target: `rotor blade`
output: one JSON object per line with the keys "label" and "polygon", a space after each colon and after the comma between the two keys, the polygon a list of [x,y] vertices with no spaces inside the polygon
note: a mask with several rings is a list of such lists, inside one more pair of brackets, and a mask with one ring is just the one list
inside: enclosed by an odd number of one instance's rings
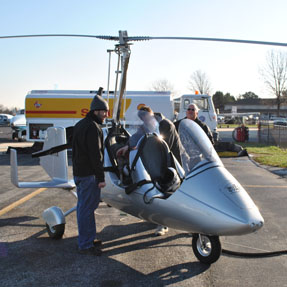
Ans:
{"label": "rotor blade", "polygon": [[237,43],[250,44],[264,45],[279,46],[287,47],[287,43],[275,42],[262,41],[246,40],[234,39],[214,38],[191,37],[150,37],[148,36],[144,37],[138,36],[140,37],[135,36],[137,37],[128,37],[127,41],[135,41],[154,40],[184,40],[203,41],[223,42]]}
{"label": "rotor blade", "polygon": [[23,38],[42,37],[79,37],[94,38],[106,40],[113,40],[118,41],[119,39],[119,37],[114,36],[96,35],[91,35],[73,34],[36,34],[34,35],[16,35],[4,36],[0,36],[0,39],[19,38]]}
{"label": "rotor blade", "polygon": [[[236,39],[214,38],[192,37],[160,37],[140,36],[133,36],[129,37],[124,37],[126,41],[137,41],[160,40],[183,40],[202,41],[225,42],[233,43],[252,44],[263,45],[276,46],[287,47],[287,43],[275,42],[264,41],[246,40]],[[4,36],[0,36],[0,39],[19,38],[42,37],[78,37],[95,38],[104,40],[108,40],[119,41],[119,36],[95,35],[72,34],[37,34],[35,35],[18,35]]]}

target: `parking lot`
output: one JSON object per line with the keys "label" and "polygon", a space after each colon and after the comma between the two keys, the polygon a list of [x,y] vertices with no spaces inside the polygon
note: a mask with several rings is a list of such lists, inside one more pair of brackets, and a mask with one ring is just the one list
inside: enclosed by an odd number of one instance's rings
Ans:
{"label": "parking lot", "polygon": [[[100,257],[77,254],[77,226],[75,213],[68,215],[64,237],[60,240],[52,240],[46,232],[45,223],[41,217],[43,210],[55,205],[66,211],[76,204],[76,200],[69,191],[53,189],[18,189],[11,184],[10,179],[9,154],[1,153],[0,158],[1,169],[0,174],[1,185],[0,190],[0,262],[1,286],[143,286],[286,286],[287,255],[258,258],[248,258],[240,256],[230,256],[223,252],[221,258],[211,266],[200,263],[193,254],[191,244],[191,235],[172,229],[164,236],[158,238],[154,234],[155,225],[143,221],[101,203],[96,212],[97,228],[103,243],[104,254]],[[225,166],[239,181],[249,193],[259,208],[265,220],[265,225],[257,233],[241,236],[221,237],[222,248],[226,250],[251,253],[286,250],[287,236],[286,220],[287,216],[286,206],[287,202],[287,180],[272,173],[256,165],[246,157],[223,159]],[[48,178],[39,166],[38,159],[33,159],[27,154],[18,154],[20,180],[25,181],[43,180]]]}

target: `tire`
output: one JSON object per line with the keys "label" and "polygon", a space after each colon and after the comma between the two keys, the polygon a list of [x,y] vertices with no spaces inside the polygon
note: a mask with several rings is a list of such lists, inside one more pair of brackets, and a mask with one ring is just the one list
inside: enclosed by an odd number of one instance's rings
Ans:
{"label": "tire", "polygon": [[218,236],[214,236],[202,235],[201,236],[202,245],[200,241],[199,234],[193,234],[192,241],[192,245],[193,251],[198,260],[203,263],[207,264],[211,264],[217,261],[219,258],[221,254],[221,244]]}
{"label": "tire", "polygon": [[47,223],[46,226],[49,236],[54,239],[61,239],[63,236],[65,229],[65,224],[63,224],[55,225],[55,226],[51,228]]}

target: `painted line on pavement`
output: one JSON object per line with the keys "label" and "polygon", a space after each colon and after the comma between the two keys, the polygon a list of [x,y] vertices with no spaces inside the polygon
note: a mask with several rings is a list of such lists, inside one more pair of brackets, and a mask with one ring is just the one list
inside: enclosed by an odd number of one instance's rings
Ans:
{"label": "painted line on pavement", "polygon": [[26,196],[15,202],[0,210],[0,216],[4,215],[5,214],[13,209],[18,206],[29,200],[42,192],[48,189],[46,188],[40,188]]}
{"label": "painted line on pavement", "polygon": [[251,187],[258,188],[287,188],[287,186],[274,186],[270,185],[272,186],[264,185],[243,185],[244,187],[248,187],[253,188]]}

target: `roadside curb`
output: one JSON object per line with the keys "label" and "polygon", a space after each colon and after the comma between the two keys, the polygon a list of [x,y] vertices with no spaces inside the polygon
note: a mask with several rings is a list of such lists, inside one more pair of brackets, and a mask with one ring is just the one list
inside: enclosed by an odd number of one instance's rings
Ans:
{"label": "roadside curb", "polygon": [[270,166],[262,165],[257,162],[252,158],[252,154],[248,154],[248,157],[251,162],[257,166],[266,170],[279,176],[287,179],[287,168],[283,168],[275,167]]}

